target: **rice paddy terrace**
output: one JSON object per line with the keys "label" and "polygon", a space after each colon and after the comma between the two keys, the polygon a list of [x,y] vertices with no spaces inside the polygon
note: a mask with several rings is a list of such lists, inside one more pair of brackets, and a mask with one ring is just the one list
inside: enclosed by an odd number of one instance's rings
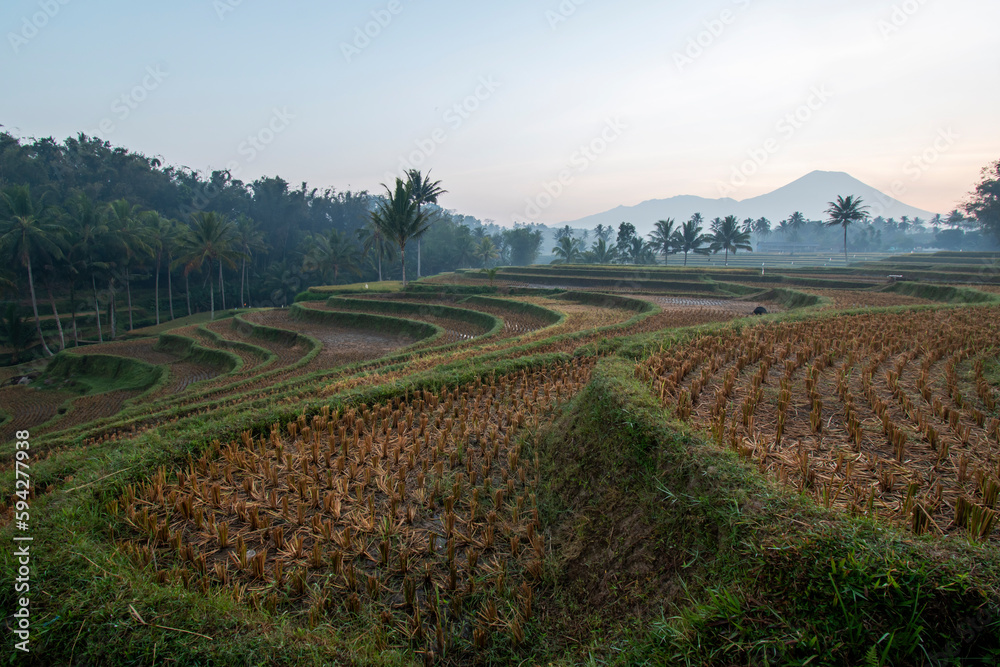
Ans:
{"label": "rice paddy terrace", "polygon": [[[180,664],[476,664],[613,662],[667,664],[992,664],[1000,652],[1000,526],[1000,276],[992,257],[882,258],[840,269],[541,266],[449,274],[414,282],[403,292],[319,287],[287,309],[255,310],[62,352],[28,384],[4,369],[0,436],[12,443],[15,431],[31,431],[31,525],[34,532],[33,660],[38,664],[147,664],[159,657]],[[4,550],[10,550],[19,496],[8,490],[0,508]],[[6,447],[1,462],[5,489],[15,489],[15,455]]]}

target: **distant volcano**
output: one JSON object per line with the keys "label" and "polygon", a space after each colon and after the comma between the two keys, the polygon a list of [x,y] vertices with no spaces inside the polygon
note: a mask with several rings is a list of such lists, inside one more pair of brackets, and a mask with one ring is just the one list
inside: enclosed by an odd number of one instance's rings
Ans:
{"label": "distant volcano", "polygon": [[714,199],[685,195],[664,199],[646,201],[634,206],[620,206],[605,212],[561,223],[556,227],[592,228],[599,224],[610,225],[616,228],[621,221],[633,223],[639,233],[645,234],[652,230],[656,221],[670,217],[680,222],[689,219],[694,213],[700,212],[707,222],[716,217],[735,215],[740,219],[766,217],[774,224],[798,211],[811,220],[825,220],[827,206],[839,196],[855,195],[862,198],[864,204],[871,206],[871,216],[921,218],[926,221],[933,217],[934,213],[907,205],[889,196],[843,172],[814,171],[770,193],[741,201],[730,198]]}

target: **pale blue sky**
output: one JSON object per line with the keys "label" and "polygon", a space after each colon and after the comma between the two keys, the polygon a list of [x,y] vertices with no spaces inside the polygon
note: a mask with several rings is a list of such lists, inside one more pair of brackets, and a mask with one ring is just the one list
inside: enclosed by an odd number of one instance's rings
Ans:
{"label": "pale blue sky", "polygon": [[[665,3],[634,0],[508,0],[502,3],[384,0],[352,2],[233,0],[178,0],[168,3],[115,0],[6,0],[0,8],[0,123],[20,137],[65,137],[85,130],[120,145],[200,170],[235,167],[243,180],[278,174],[295,184],[376,191],[404,162],[432,170],[448,191],[441,205],[507,225],[514,219],[554,223],[649,199],[684,194],[742,199],[768,192],[815,169],[845,171],[914,205],[942,213],[956,206],[973,186],[983,165],[1000,158],[1000,54],[994,33],[1000,17],[997,0],[721,0]],[[376,35],[356,43],[356,29]]]}

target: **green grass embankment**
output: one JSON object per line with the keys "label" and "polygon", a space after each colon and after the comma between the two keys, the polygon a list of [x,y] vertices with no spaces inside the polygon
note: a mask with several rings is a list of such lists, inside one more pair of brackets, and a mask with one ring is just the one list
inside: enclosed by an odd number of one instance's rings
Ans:
{"label": "green grass embankment", "polygon": [[165,371],[163,367],[126,357],[103,354],[80,354],[67,350],[55,355],[35,384],[42,385],[49,379],[56,388],[65,389],[84,395],[104,393],[113,390],[132,389],[145,389],[159,382]]}
{"label": "green grass embankment", "polygon": [[966,287],[931,285],[913,282],[899,282],[886,287],[881,291],[890,292],[940,302],[952,304],[976,304],[991,303],[1000,301],[1000,296]]}
{"label": "green grass embankment", "polygon": [[634,376],[632,363],[619,358],[600,361],[591,382],[558,423],[544,433],[536,449],[542,463],[540,506],[553,538],[547,589],[542,596],[545,622],[532,623],[532,662],[612,661],[616,664],[713,665],[855,665],[994,664],[1000,653],[1000,564],[994,549],[957,540],[919,539],[884,524],[823,509],[811,500],[779,488],[755,469],[673,419]]}
{"label": "green grass embankment", "polygon": [[435,339],[444,335],[444,330],[438,326],[419,321],[360,312],[324,311],[306,308],[300,304],[293,304],[289,310],[289,316],[293,319],[330,326],[337,326],[383,334],[408,336],[419,342]]}

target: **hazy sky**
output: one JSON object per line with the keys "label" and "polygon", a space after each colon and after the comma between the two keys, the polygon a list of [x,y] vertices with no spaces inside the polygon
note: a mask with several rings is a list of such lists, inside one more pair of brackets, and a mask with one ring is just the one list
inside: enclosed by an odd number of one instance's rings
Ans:
{"label": "hazy sky", "polygon": [[236,0],[175,0],[155,3],[119,0],[5,0],[0,7],[0,124],[17,136],[63,138],[83,131],[174,164],[203,171],[231,167],[243,181],[270,174],[313,186],[376,191],[406,164],[431,169],[447,190],[442,206],[509,225],[515,219],[554,223],[654,198],[685,194],[742,199],[766,193],[815,169],[846,172],[907,202],[927,210],[947,212],[963,199],[988,163],[1000,158],[1000,53],[996,40],[1000,4],[995,0],[715,0],[699,2],[651,2],[635,0],[506,0],[501,3],[386,0],[344,2]]}

